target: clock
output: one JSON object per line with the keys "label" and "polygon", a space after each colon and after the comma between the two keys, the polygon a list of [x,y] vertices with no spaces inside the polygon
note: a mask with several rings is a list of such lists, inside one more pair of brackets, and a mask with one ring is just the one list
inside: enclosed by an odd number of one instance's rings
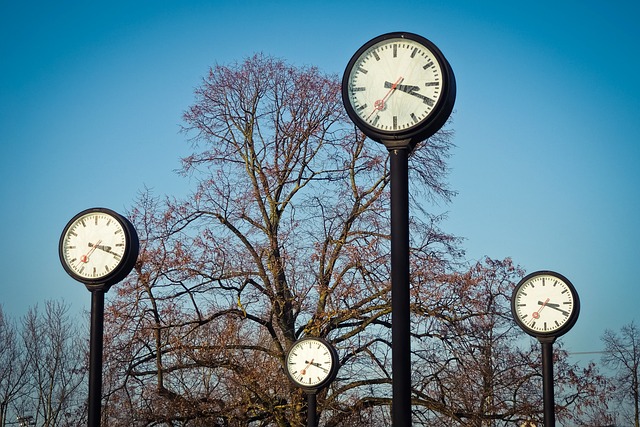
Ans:
{"label": "clock", "polygon": [[139,243],[136,231],[131,223],[124,217],[109,209],[103,208],[92,208],[79,213],[70,220],[63,230],[59,243],[59,255],[63,268],[72,278],[89,286],[94,285],[110,286],[124,279],[132,269],[138,257]]}
{"label": "clock", "polygon": [[399,32],[380,35],[366,43],[356,52],[347,65],[342,82],[342,96],[346,111],[353,122],[370,138],[388,146],[398,140],[409,141],[413,148],[418,141],[428,138],[442,127],[452,112],[456,94],[456,85],[453,71],[441,51],[431,42],[425,38],[415,34]]}
{"label": "clock", "polygon": [[319,389],[329,384],[335,378],[338,368],[338,357],[335,348],[325,340],[313,337],[308,337],[296,341],[287,353],[285,362],[286,366],[286,372],[293,383],[302,388],[307,389]]}
{"label": "clock", "polygon": [[511,301],[511,310],[517,324],[528,334],[537,337],[557,337],[562,335],[572,328],[577,320],[580,309],[579,297],[572,283],[565,277],[558,273],[551,271],[537,271],[526,276],[515,286]]}

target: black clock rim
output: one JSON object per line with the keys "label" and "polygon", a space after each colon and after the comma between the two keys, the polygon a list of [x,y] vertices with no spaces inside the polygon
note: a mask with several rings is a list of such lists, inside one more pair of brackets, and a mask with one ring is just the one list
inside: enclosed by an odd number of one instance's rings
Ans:
{"label": "black clock rim", "polygon": [[[580,301],[579,296],[574,286],[570,280],[563,275],[557,272],[549,270],[540,270],[528,274],[522,278],[514,288],[511,299],[511,311],[515,322],[524,332],[531,336],[538,338],[559,337],[565,334],[573,328],[579,316],[580,308]],[[555,277],[563,281],[567,286],[571,292],[574,303],[574,308],[568,320],[557,330],[549,332],[545,332],[535,331],[528,327],[517,315],[515,298],[520,288],[533,277],[547,275]]]}
{"label": "black clock rim", "polygon": [[[94,286],[99,287],[106,286],[110,286],[121,281],[130,273],[134,266],[138,256],[139,250],[139,241],[137,233],[130,221],[125,217],[110,209],[101,207],[96,207],[83,210],[75,215],[65,226],[60,237],[58,248],[59,256],[62,265],[67,274],[77,281],[89,286]],[[75,222],[81,217],[93,213],[103,213],[112,217],[120,223],[125,233],[126,248],[121,260],[115,268],[106,275],[99,278],[86,278],[79,275],[72,269],[66,263],[63,252],[64,240],[68,230],[74,222]]]}
{"label": "black clock rim", "polygon": [[[338,369],[338,355],[335,347],[326,340],[319,337],[304,337],[295,341],[285,355],[285,372],[290,381],[297,387],[310,391],[319,390],[325,387],[335,379]],[[295,346],[304,341],[314,341],[319,342],[328,348],[332,359],[332,366],[330,372],[324,380],[317,384],[310,386],[302,384],[294,379],[293,375],[289,372],[288,363],[290,353]]]}
{"label": "black clock rim", "polygon": [[[453,110],[456,96],[456,83],[453,71],[446,58],[437,46],[425,37],[409,32],[390,32],[373,38],[359,48],[351,58],[346,67],[343,75],[341,88],[343,104],[348,115],[355,125],[367,136],[371,139],[378,142],[408,140],[410,145],[414,146],[418,142],[428,138],[437,132],[446,122]],[[382,131],[371,126],[359,117],[355,111],[349,99],[349,78],[354,65],[361,55],[373,45],[385,40],[394,38],[413,40],[421,44],[431,51],[439,62],[443,72],[442,96],[438,100],[429,117],[416,125],[404,130],[396,131]]]}

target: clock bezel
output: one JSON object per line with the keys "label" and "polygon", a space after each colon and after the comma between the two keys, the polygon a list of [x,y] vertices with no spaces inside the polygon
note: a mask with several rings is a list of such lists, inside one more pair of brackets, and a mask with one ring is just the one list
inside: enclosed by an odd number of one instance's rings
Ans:
{"label": "clock bezel", "polygon": [[[74,216],[65,226],[60,237],[58,250],[61,263],[65,271],[75,280],[84,284],[90,289],[104,288],[108,289],[112,285],[121,281],[130,273],[134,266],[138,256],[139,250],[139,240],[136,230],[127,218],[108,208],[97,207],[83,210]],[[119,223],[124,231],[125,237],[125,249],[122,257],[119,263],[108,273],[100,277],[92,278],[86,278],[76,273],[68,264],[64,254],[64,244],[69,230],[80,218],[93,214],[103,214],[109,216]]]}
{"label": "clock bezel", "polygon": [[[372,140],[388,145],[395,141],[407,141],[408,145],[412,148],[420,141],[427,139],[438,131],[446,122],[453,110],[456,96],[456,85],[454,73],[449,63],[438,47],[429,40],[417,34],[406,32],[392,32],[373,38],[357,50],[348,63],[342,78],[342,98],[347,114],[359,129]],[[407,39],[418,43],[431,52],[438,62],[442,71],[442,81],[441,94],[428,116],[415,125],[406,129],[391,131],[380,130],[370,125],[358,115],[351,103],[349,92],[349,82],[353,68],[363,54],[374,45],[392,39]]]}
{"label": "clock bezel", "polygon": [[[580,310],[580,303],[579,296],[574,286],[568,278],[561,274],[554,271],[546,270],[540,270],[528,274],[519,281],[513,291],[511,301],[511,309],[512,315],[517,325],[526,333],[531,336],[538,338],[554,337],[557,338],[567,333],[575,324],[578,318]],[[516,298],[521,288],[526,284],[539,276],[551,276],[563,282],[569,290],[571,294],[574,303],[572,312],[563,324],[557,329],[547,332],[543,332],[532,329],[520,318],[516,306]]]}
{"label": "clock bezel", "polygon": [[[339,366],[338,355],[336,349],[327,340],[317,337],[304,337],[294,342],[291,347],[287,352],[285,356],[285,371],[289,379],[294,385],[307,391],[316,391],[325,387],[331,383],[335,379]],[[290,355],[294,348],[302,344],[307,341],[317,342],[324,346],[328,349],[331,356],[332,364],[331,368],[324,379],[317,384],[311,385],[304,384],[298,381],[289,370],[289,362]]]}

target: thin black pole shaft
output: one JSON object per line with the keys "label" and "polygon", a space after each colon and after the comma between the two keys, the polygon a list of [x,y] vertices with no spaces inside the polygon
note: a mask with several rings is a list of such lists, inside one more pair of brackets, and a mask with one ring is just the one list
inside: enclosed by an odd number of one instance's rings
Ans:
{"label": "thin black pole shaft", "polygon": [[392,407],[392,425],[396,427],[411,427],[411,387],[410,344],[410,311],[409,276],[410,272],[409,261],[409,206],[408,183],[408,149],[392,149],[390,153],[391,197],[391,275],[392,297],[392,387],[393,396]]}
{"label": "thin black pole shaft", "polygon": [[101,419],[101,405],[102,371],[103,339],[104,303],[105,290],[94,290],[90,292],[92,296],[91,305],[90,344],[89,367],[88,427],[99,427]]}
{"label": "thin black pole shaft", "polygon": [[553,340],[541,340],[542,349],[543,391],[544,417],[544,427],[555,427],[555,413],[554,390],[553,367]]}
{"label": "thin black pole shaft", "polygon": [[318,423],[317,414],[317,409],[316,392],[308,392],[307,395],[307,427],[317,427]]}

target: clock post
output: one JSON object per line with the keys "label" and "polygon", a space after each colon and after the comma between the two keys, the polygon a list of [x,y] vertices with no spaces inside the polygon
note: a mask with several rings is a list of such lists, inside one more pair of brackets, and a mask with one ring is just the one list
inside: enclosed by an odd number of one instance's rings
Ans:
{"label": "clock post", "polygon": [[541,343],[542,353],[542,366],[543,388],[543,405],[544,425],[550,427],[555,427],[555,407],[553,369],[553,344],[556,338],[554,337],[538,337],[538,341]]}
{"label": "clock post", "polygon": [[307,427],[318,427],[317,403],[317,397],[316,399],[317,390],[305,390],[305,394],[307,395]]}
{"label": "clock post", "polygon": [[88,427],[100,427],[101,413],[104,303],[104,296],[111,286],[123,280],[134,267],[139,251],[139,239],[135,229],[128,219],[109,209],[103,208],[92,208],[79,213],[68,222],[63,231],[59,243],[59,255],[63,268],[74,279],[84,284],[91,294],[90,344],[89,365],[88,412]]}
{"label": "clock post", "polygon": [[390,157],[391,191],[391,262],[392,306],[392,394],[393,398],[392,407],[392,426],[411,426],[411,359],[410,330],[410,269],[409,256],[410,250],[409,233],[408,158],[410,149],[406,146],[395,148],[389,148],[388,141],[385,145],[389,150]]}
{"label": "clock post", "polygon": [[88,407],[88,427],[100,427],[101,409],[102,373],[103,341],[104,307],[104,296],[108,289],[108,286],[97,286],[93,288],[87,287],[91,293],[90,335],[89,368]]}
{"label": "clock post", "polygon": [[418,143],[435,134],[445,123],[453,110],[456,94],[456,86],[454,74],[444,55],[432,42],[421,36],[411,33],[397,32],[380,35],[366,43],[356,52],[347,65],[342,82],[342,98],[347,113],[357,127],[369,138],[382,144],[387,148],[390,158],[391,221],[392,353],[392,425],[398,427],[411,427],[411,422],[410,281],[409,197],[408,182],[408,157]]}

